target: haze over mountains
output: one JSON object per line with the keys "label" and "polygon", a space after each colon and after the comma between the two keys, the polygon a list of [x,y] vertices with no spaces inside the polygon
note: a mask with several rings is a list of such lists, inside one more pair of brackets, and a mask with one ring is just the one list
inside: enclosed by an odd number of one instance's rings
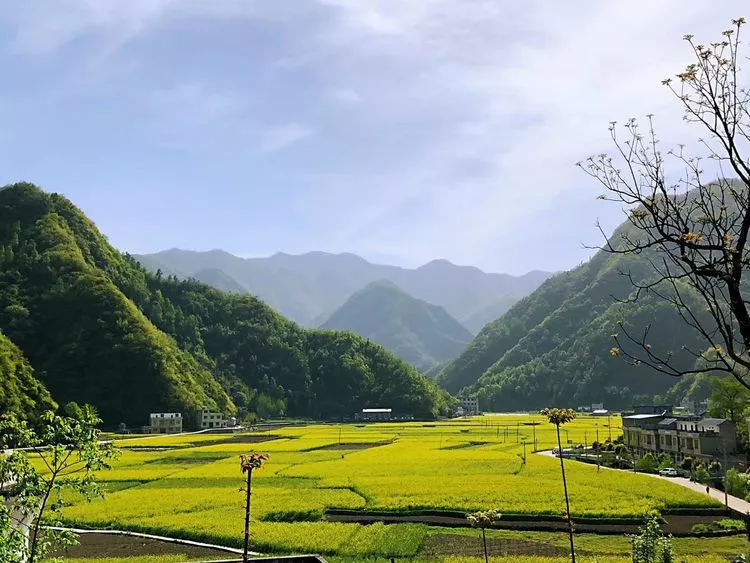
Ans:
{"label": "haze over mountains", "polygon": [[276,254],[267,258],[241,258],[220,250],[201,252],[173,249],[154,254],[134,256],[148,269],[174,275],[182,279],[191,277],[220,289],[237,292],[242,290],[257,296],[276,310],[304,326],[315,327],[322,325],[354,294],[374,282],[383,280],[391,282],[414,298],[442,307],[472,333],[476,333],[488,322],[497,318],[515,302],[535,289],[550,276],[549,272],[533,271],[521,276],[483,272],[475,267],[455,265],[445,260],[435,260],[415,269],[375,264],[353,254],[333,254],[314,252],[301,255]]}
{"label": "haze over mountains", "polygon": [[424,371],[459,355],[472,338],[472,334],[441,307],[430,304],[412,297],[390,281],[378,281],[371,284],[354,295],[323,324],[321,328],[351,331],[377,342],[396,355]]}

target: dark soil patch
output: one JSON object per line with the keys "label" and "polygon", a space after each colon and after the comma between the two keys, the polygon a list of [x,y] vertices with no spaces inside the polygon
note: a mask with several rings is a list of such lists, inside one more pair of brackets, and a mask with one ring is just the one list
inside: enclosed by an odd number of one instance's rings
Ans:
{"label": "dark soil patch", "polygon": [[[481,537],[481,532],[477,530],[477,537],[452,534],[439,534],[428,537],[422,547],[421,554],[432,556],[454,555],[483,556],[483,545]],[[496,538],[487,538],[487,545],[488,555],[505,556],[526,555],[551,557],[556,556],[566,557],[569,553],[569,549],[544,543],[516,539]]]}
{"label": "dark soil patch", "polygon": [[386,442],[350,443],[332,444],[315,448],[307,451],[334,450],[362,450],[387,445],[392,443],[388,441]]}
{"label": "dark soil patch", "polygon": [[185,545],[138,537],[110,534],[87,533],[78,535],[79,545],[68,548],[61,555],[71,558],[119,558],[139,556],[176,555],[186,555],[191,558],[222,559],[231,559],[234,555],[230,552],[194,546]]}
{"label": "dark soil patch", "polygon": [[259,443],[281,439],[283,437],[276,435],[238,435],[222,442],[229,443]]}
{"label": "dark soil patch", "polygon": [[[713,515],[704,515],[666,514],[662,516],[666,523],[665,530],[675,536],[684,536],[695,535],[691,533],[692,526],[696,524],[704,524],[709,525],[724,518]],[[740,531],[739,533],[744,533],[744,531]]]}
{"label": "dark soil patch", "polygon": [[[329,510],[325,516],[326,520],[331,521],[367,524],[382,522],[387,524],[396,523],[422,523],[436,526],[460,528],[469,527],[465,517],[452,514],[418,513],[403,514],[395,513],[373,513],[350,511]],[[528,518],[515,517],[501,520],[494,524],[492,528],[509,530],[567,532],[567,523],[561,519]],[[620,535],[639,533],[640,522],[623,522],[589,519],[585,521],[574,520],[575,533],[587,533]],[[695,515],[682,514],[678,515],[665,515],[665,531],[675,536],[692,536],[691,529],[694,524],[699,523],[709,524],[719,519],[714,515]]]}

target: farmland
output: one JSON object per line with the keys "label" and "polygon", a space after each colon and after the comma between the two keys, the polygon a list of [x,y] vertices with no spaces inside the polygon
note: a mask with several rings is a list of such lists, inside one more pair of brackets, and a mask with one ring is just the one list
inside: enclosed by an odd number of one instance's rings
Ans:
{"label": "farmland", "polygon": [[[270,432],[239,435],[202,434],[138,439],[119,442],[124,451],[112,470],[99,475],[108,492],[105,498],[88,503],[73,499],[64,514],[68,523],[80,526],[128,529],[201,540],[229,546],[241,546],[243,513],[242,476],[239,470],[239,454],[254,450],[271,454],[268,463],[254,473],[252,541],[254,550],[271,553],[308,552],[324,553],[332,561],[360,560],[364,557],[389,557],[451,561],[451,550],[442,549],[444,543],[462,545],[462,536],[474,542],[474,530],[440,528],[423,523],[361,525],[357,523],[325,521],[325,511],[333,509],[402,513],[417,510],[470,511],[495,507],[500,513],[561,516],[564,504],[557,459],[531,454],[535,438],[538,450],[556,446],[555,429],[540,417],[520,416],[489,416],[432,424],[415,423],[350,425],[316,425],[281,428]],[[575,463],[567,463],[572,512],[579,517],[637,518],[652,509],[717,506],[713,500],[662,480]],[[496,530],[488,535],[499,543],[520,542],[532,551],[565,547],[566,537],[559,533]],[[745,539],[729,538],[675,540],[680,554],[738,553]],[[608,437],[607,419],[583,417],[566,426],[561,439],[575,443]],[[628,550],[628,540],[621,536],[581,535],[578,541],[584,553],[618,555]],[[619,418],[612,417],[612,438],[620,435]],[[523,463],[524,440],[527,454]]]}

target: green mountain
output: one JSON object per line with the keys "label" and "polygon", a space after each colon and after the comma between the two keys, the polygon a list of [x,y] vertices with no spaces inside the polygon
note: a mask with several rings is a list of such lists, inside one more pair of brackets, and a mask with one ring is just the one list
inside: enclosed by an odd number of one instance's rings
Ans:
{"label": "green mountain", "polygon": [[498,300],[467,318],[463,320],[463,325],[474,335],[478,334],[484,326],[498,319],[504,314],[516,303],[521,299],[514,295],[504,295]]}
{"label": "green mountain", "polygon": [[412,297],[393,283],[386,281],[379,281],[371,284],[354,295],[320,327],[326,329],[348,330],[379,343],[399,357],[424,371],[461,353],[472,337],[471,333],[443,309]]}
{"label": "green mountain", "polygon": [[[533,271],[521,276],[485,273],[476,268],[455,265],[445,260],[436,260],[415,269],[373,264],[354,254],[333,254],[314,252],[296,256],[280,253],[267,258],[241,258],[219,250],[200,252],[173,249],[149,255],[135,256],[143,265],[153,272],[161,269],[164,274],[173,273],[182,279],[197,277],[196,273],[207,269],[220,270],[249,292],[256,295],[284,315],[305,326],[318,326],[333,314],[354,294],[375,281],[388,280],[418,299],[443,307],[450,315],[476,333],[484,320],[493,320],[519,299],[537,288],[550,274],[546,272]],[[488,316],[487,308],[494,308]],[[210,279],[205,282],[214,285]]]}
{"label": "green mountain", "polygon": [[48,408],[56,408],[55,404],[45,387],[34,376],[32,368],[22,353],[4,334],[0,331],[0,413],[12,413],[23,417]]}
{"label": "green mountain", "polygon": [[221,270],[213,268],[208,268],[197,272],[192,276],[195,280],[225,292],[230,293],[248,293],[247,289],[240,284]]}
{"label": "green mountain", "polygon": [[[636,280],[653,279],[653,269],[645,256],[631,256],[599,252],[590,261],[571,271],[555,275],[518,303],[499,319],[485,326],[460,356],[446,365],[435,379],[448,390],[479,397],[484,410],[534,409],[554,404],[572,406],[602,402],[612,408],[629,407],[636,400],[649,400],[656,394],[665,394],[677,380],[657,373],[644,365],[633,366],[609,353],[614,344],[612,334],[620,331],[618,323],[622,322],[629,334],[641,337],[646,326],[651,325],[648,343],[657,354],[672,353],[675,366],[691,367],[696,359],[682,349],[683,345],[701,351],[705,346],[671,306],[652,294],[641,295],[636,303],[619,302],[632,296],[632,284],[623,273],[629,271]],[[614,245],[630,228],[625,224],[611,237]],[[632,353],[638,349],[633,343]]]}
{"label": "green mountain", "polygon": [[0,329],[25,355],[36,376],[59,403],[74,401],[96,405],[106,424],[143,424],[151,411],[187,411],[207,405],[231,413],[238,407],[266,414],[286,414],[298,416],[343,416],[370,404],[391,404],[394,409],[431,417],[446,409],[449,398],[410,366],[387,353],[383,348],[347,333],[304,331],[252,296],[226,294],[194,280],[180,281],[175,277],[149,273],[132,258],[115,250],[81,211],[61,195],[47,194],[31,184],[16,184],[0,189]]}

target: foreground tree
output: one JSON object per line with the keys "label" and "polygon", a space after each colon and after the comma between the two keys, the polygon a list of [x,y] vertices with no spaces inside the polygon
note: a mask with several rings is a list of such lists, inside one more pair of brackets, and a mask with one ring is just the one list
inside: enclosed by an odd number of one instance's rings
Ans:
{"label": "foreground tree", "polygon": [[571,562],[575,563],[576,559],[575,554],[573,532],[574,532],[571,516],[569,498],[565,472],[563,451],[560,434],[560,426],[569,422],[575,419],[577,413],[572,409],[547,408],[540,413],[548,418],[548,422],[555,425],[556,429],[562,477],[566,507],[566,513],[568,528],[571,553]]}
{"label": "foreground tree", "polygon": [[[645,364],[660,372],[677,377],[692,373],[725,372],[750,389],[750,314],[744,270],[750,265],[748,238],[750,231],[750,94],[741,75],[740,63],[743,58],[739,36],[745,20],[739,17],[724,33],[722,40],[706,45],[696,43],[691,35],[685,36],[695,59],[676,78],[663,81],[683,107],[685,120],[703,129],[706,135],[700,142],[706,153],[703,158],[687,156],[682,147],[663,155],[650,115],[646,132],[642,132],[637,121],[631,118],[624,125],[624,138],[620,137],[615,122],[610,127],[616,156],[604,154],[590,158],[579,166],[603,185],[606,191],[600,198],[624,204],[629,210],[629,226],[620,237],[610,239],[603,248],[605,252],[635,256],[650,263],[654,275],[623,271],[635,289],[633,300],[649,293],[674,305],[680,316],[706,345],[700,349],[683,348],[696,362],[677,361],[672,351],[658,352],[653,348],[648,326],[638,333],[621,325],[611,352],[635,364]],[[671,175],[677,164],[683,171]]]}
{"label": "foreground tree", "polygon": [[673,563],[675,560],[671,542],[671,537],[663,535],[659,522],[659,514],[651,512],[647,517],[645,524],[640,530],[640,534],[632,537],[632,559],[633,563]]}
{"label": "foreground tree", "polygon": [[55,531],[41,525],[44,523],[55,526],[60,524],[60,511],[63,506],[62,493],[67,491],[78,493],[88,500],[102,494],[95,478],[96,472],[109,468],[109,463],[118,453],[111,443],[101,443],[97,427],[101,422],[93,408],[86,406],[79,409],[74,417],[46,412],[42,414],[39,425],[33,428],[11,415],[0,416],[0,495],[6,498],[0,504],[0,560],[9,563],[32,563],[48,559],[49,554],[56,548],[74,543],[74,535],[65,531]]}
{"label": "foreground tree", "polygon": [[240,457],[242,474],[246,474],[246,487],[245,491],[246,495],[245,520],[244,527],[244,540],[243,561],[247,563],[249,554],[250,526],[251,503],[252,485],[252,476],[253,470],[260,468],[269,457],[268,454],[256,453],[254,452],[248,455],[241,455]]}
{"label": "foreground tree", "polygon": [[488,554],[486,538],[486,529],[490,527],[501,518],[501,514],[495,510],[489,510],[472,513],[466,516],[468,523],[474,528],[481,528],[485,562],[488,563]]}

